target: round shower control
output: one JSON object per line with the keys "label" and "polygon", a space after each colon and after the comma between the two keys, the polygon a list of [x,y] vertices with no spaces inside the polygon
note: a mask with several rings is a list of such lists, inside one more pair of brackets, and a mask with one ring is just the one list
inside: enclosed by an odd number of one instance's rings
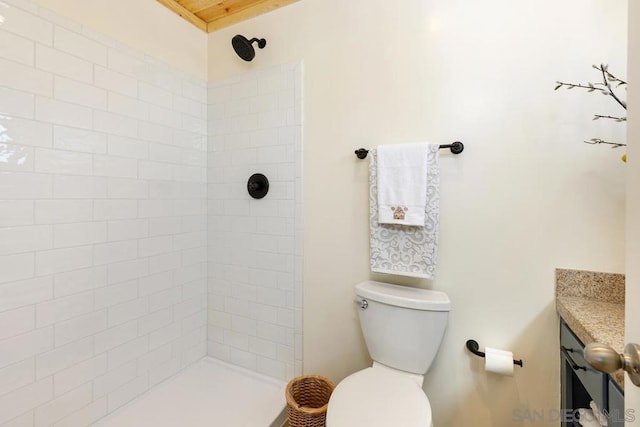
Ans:
{"label": "round shower control", "polygon": [[266,176],[260,173],[256,173],[251,176],[248,181],[247,185],[247,189],[251,197],[255,199],[260,199],[265,197],[268,192],[269,188],[269,182]]}

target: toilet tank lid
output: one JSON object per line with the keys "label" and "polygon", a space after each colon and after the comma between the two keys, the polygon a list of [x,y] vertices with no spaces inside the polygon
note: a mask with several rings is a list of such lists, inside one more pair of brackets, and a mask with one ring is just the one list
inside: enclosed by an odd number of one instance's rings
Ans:
{"label": "toilet tank lid", "polygon": [[449,297],[443,292],[397,285],[374,281],[364,281],[356,285],[356,294],[361,297],[390,305],[428,311],[450,311],[451,307],[451,303]]}

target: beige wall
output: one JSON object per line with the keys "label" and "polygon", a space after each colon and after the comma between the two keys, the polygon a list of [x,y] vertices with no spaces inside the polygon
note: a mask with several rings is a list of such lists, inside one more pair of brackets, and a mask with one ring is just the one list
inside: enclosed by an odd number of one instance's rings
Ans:
{"label": "beige wall", "polygon": [[[512,409],[548,411],[559,406],[557,317],[554,306],[554,267],[624,272],[624,165],[618,160],[623,151],[581,144],[590,137],[624,138],[624,125],[590,121],[594,112],[620,113],[608,99],[575,91],[553,92],[555,80],[582,81],[599,78],[589,66],[602,60],[624,76],[626,41],[626,2],[569,0],[527,3],[492,0],[474,3],[460,0],[421,2],[306,0],[210,35],[209,77],[213,80],[299,59],[304,60],[304,196],[305,200],[304,337],[304,371],[326,374],[338,380],[369,363],[352,301],[353,284],[371,278],[447,291],[453,303],[449,326],[438,359],[427,376],[425,388],[432,403],[436,426],[487,426],[512,425]],[[367,164],[352,154],[355,147],[420,140],[447,142],[460,139],[467,145],[464,153],[456,157],[443,153],[439,271],[434,283],[370,274],[368,267]],[[489,376],[480,370],[481,362],[464,351],[464,342],[473,337],[483,345],[512,349],[525,363],[513,378]],[[235,56],[229,42],[235,33],[268,39],[267,47],[248,65]]]}
{"label": "beige wall", "polygon": [[[436,425],[509,426],[513,409],[548,410],[558,406],[557,320],[553,305],[553,268],[557,266],[624,272],[624,166],[617,160],[621,152],[579,143],[594,136],[616,138],[623,134],[621,126],[589,121],[593,112],[619,112],[601,97],[575,92],[552,92],[555,80],[583,81],[596,78],[589,66],[602,60],[624,75],[627,3],[598,0],[541,1],[530,3],[491,0],[475,3],[459,0],[420,2],[306,0],[213,34],[208,37],[151,0],[126,1],[35,0],[40,4],[196,76],[205,77],[208,57],[209,78],[214,80],[277,64],[304,60],[305,285],[304,342],[305,371],[326,374],[338,380],[369,363],[352,301],[353,284],[371,278],[442,290],[450,295],[453,305],[449,327],[437,361],[427,376],[425,388],[433,407]],[[446,142],[464,140],[467,150],[459,156],[442,155],[441,238],[438,276],[434,283],[370,274],[368,268],[367,201],[367,164],[354,158],[352,149],[387,143],[422,140]],[[462,347],[470,336],[485,345],[512,349],[526,364],[513,378],[491,377],[480,371],[480,361],[469,356]],[[248,65],[235,56],[229,42],[235,33],[268,38],[268,46]]]}
{"label": "beige wall", "polygon": [[81,23],[86,27],[115,39],[135,49],[167,63],[173,67],[201,79],[206,79],[207,69],[207,61],[206,34],[180,18],[154,0],[33,0],[34,2],[67,18]]}
{"label": "beige wall", "polygon": [[[640,183],[640,122],[640,2],[629,2],[629,39],[628,76],[630,83],[628,92],[629,120],[628,131],[629,151],[629,160],[627,168],[626,255],[627,259],[626,276],[626,302],[626,333],[625,342],[640,343],[640,313],[637,309],[635,302],[640,301],[640,265],[638,261],[640,257],[640,194],[638,190]],[[626,408],[635,410],[636,419],[634,425],[640,425],[640,388],[633,385],[630,381],[625,381],[625,400]]]}

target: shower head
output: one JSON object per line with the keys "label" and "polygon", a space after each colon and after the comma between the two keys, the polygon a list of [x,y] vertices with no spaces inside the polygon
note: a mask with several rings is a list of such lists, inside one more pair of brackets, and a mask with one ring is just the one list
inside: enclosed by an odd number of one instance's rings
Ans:
{"label": "shower head", "polygon": [[245,37],[241,35],[237,35],[232,38],[232,45],[235,51],[239,57],[248,62],[253,60],[255,56],[255,51],[252,45],[254,42],[258,42],[258,48],[263,49],[266,45],[266,39],[261,39],[253,38],[249,40]]}

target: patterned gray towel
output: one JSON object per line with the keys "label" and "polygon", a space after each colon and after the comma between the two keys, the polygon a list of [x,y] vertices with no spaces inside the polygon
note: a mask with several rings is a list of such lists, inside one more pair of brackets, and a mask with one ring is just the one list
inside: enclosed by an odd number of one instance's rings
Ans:
{"label": "patterned gray towel", "polygon": [[433,144],[429,146],[427,172],[427,190],[426,221],[424,227],[386,224],[378,224],[377,171],[376,163],[377,157],[377,151],[373,149],[369,151],[370,163],[369,167],[370,179],[370,263],[372,272],[400,275],[430,279],[435,277],[438,242],[439,214],[439,145]]}

